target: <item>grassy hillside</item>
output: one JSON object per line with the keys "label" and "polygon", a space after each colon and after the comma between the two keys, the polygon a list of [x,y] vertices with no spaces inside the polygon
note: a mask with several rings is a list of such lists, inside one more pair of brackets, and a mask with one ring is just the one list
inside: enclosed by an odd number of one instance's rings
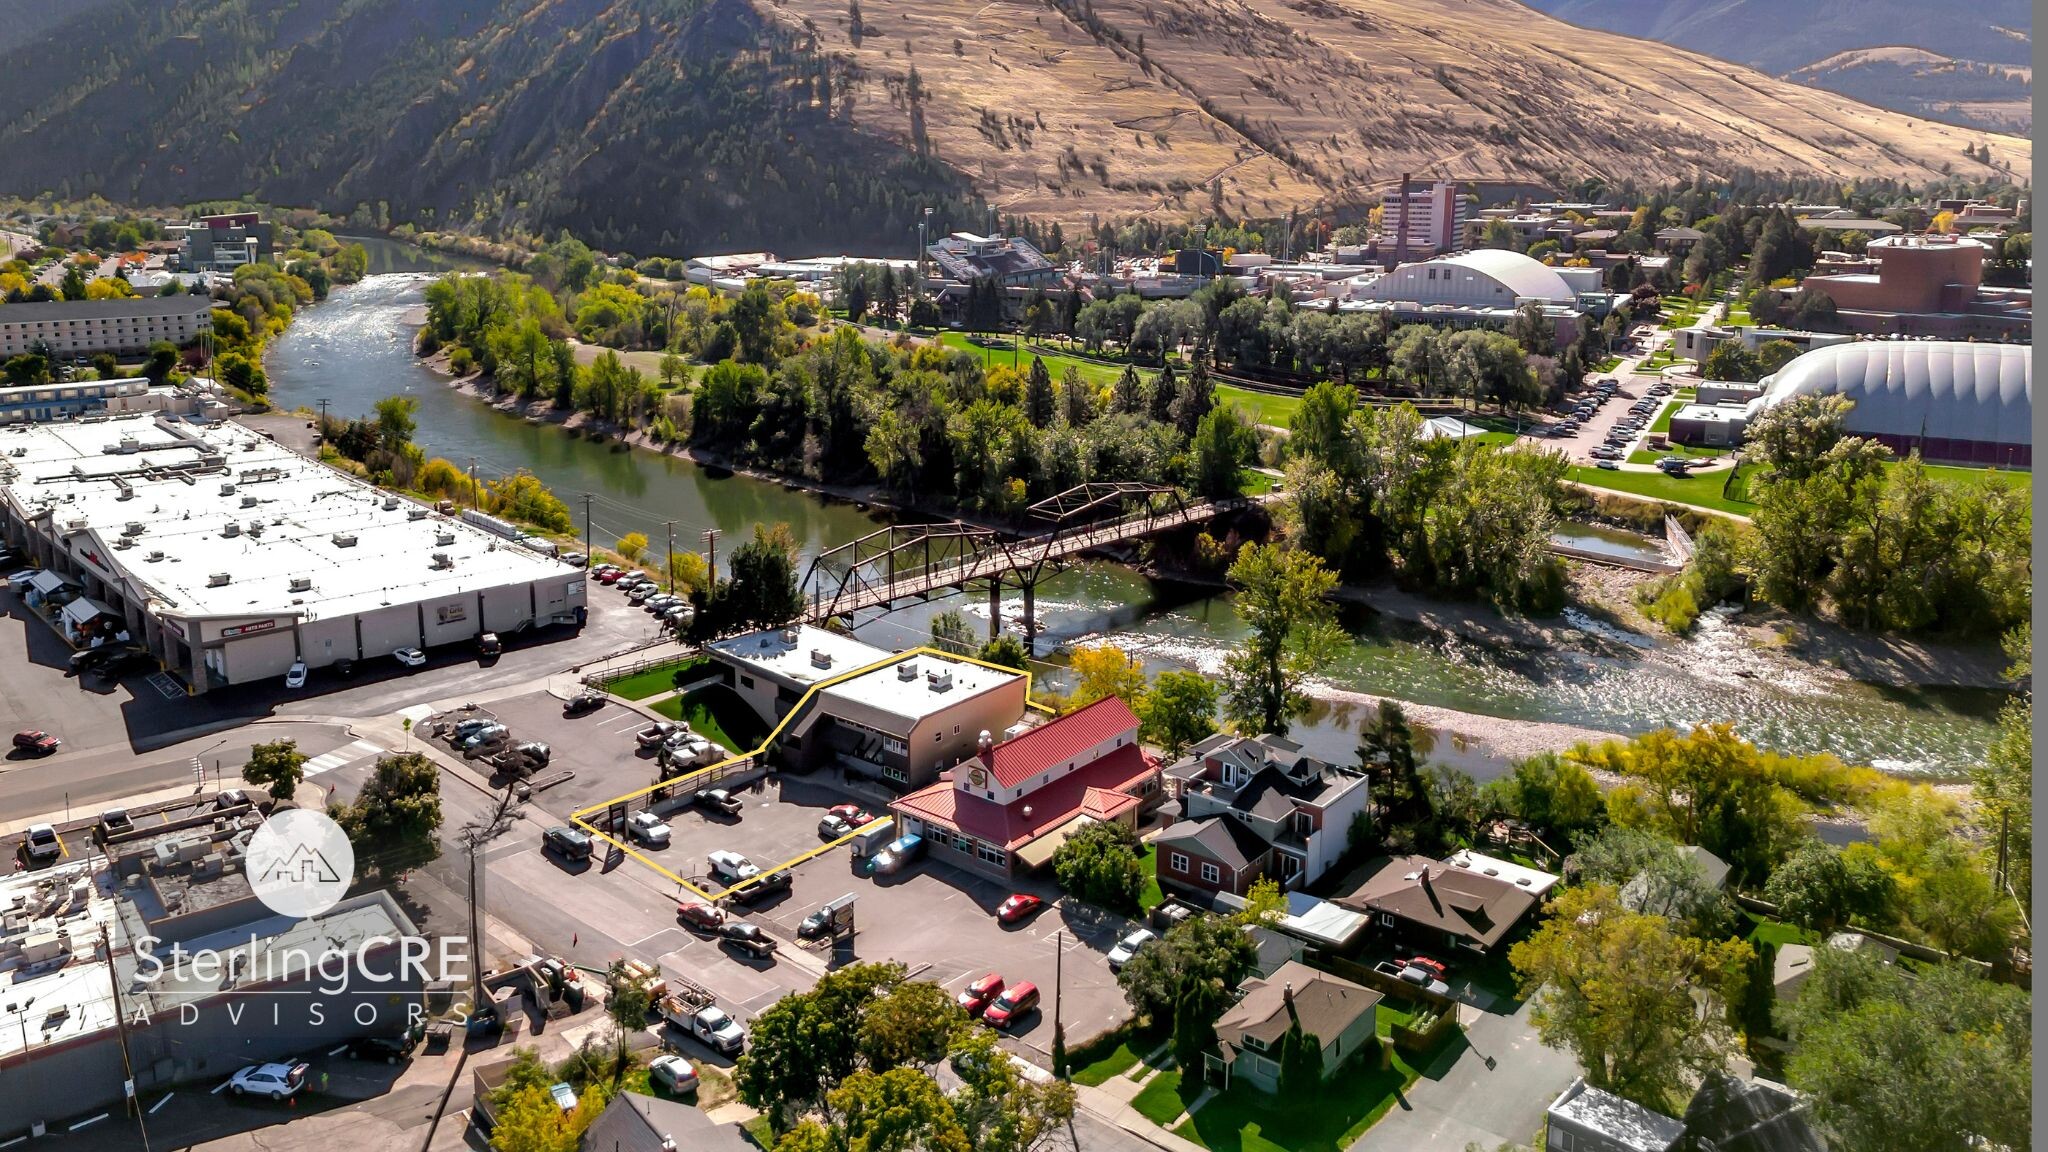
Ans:
{"label": "grassy hillside", "polygon": [[1885,107],[1900,109],[1958,124],[2021,134],[2031,131],[2031,71],[2029,67],[1954,59],[1917,48],[1889,47],[1842,52],[1788,74],[1788,78]]}
{"label": "grassy hillside", "polygon": [[1980,0],[1965,7],[1917,0],[1551,0],[1528,0],[1529,6],[1575,24],[1661,41],[1780,75],[1843,51],[1884,46],[1913,46],[1945,56],[2017,65],[2030,63],[2032,6],[2027,0]]}
{"label": "grassy hillside", "polygon": [[[0,192],[102,193],[119,200],[164,202],[246,194],[440,227],[571,228],[606,246],[644,253],[766,247],[783,252],[909,250],[921,206],[935,204],[941,228],[979,225],[979,200],[1071,223],[1149,212],[1255,217],[1373,199],[1402,173],[1484,180],[1667,179],[1741,169],[1910,180],[2027,170],[2030,141],[1931,124],[1658,45],[1570,27],[1507,0],[869,0],[96,0],[100,5],[0,57]],[[1962,157],[1964,145],[1989,144],[1992,167]]]}

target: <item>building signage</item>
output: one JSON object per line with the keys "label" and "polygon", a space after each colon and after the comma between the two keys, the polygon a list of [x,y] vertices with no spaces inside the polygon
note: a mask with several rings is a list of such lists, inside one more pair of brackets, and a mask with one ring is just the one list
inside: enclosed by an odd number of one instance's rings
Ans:
{"label": "building signage", "polygon": [[443,625],[466,620],[467,616],[466,605],[461,602],[437,607],[436,612],[438,623]]}
{"label": "building signage", "polygon": [[273,629],[276,624],[275,620],[262,620],[234,626],[225,627],[221,629],[219,635],[224,639]]}
{"label": "building signage", "polygon": [[985,769],[978,767],[971,770],[970,777],[970,782],[974,788],[980,789],[987,787],[988,775]]}

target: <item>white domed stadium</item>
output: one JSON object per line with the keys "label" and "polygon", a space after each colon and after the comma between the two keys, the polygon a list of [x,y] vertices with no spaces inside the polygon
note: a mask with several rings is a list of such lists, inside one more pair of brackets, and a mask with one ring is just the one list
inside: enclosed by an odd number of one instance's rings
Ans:
{"label": "white domed stadium", "polygon": [[1750,415],[1798,395],[1842,395],[1855,403],[1844,421],[1849,432],[1879,440],[1902,455],[1917,449],[1926,461],[2026,469],[2031,468],[2031,348],[2025,345],[1904,340],[1876,340],[1834,345],[1805,353],[1763,381],[1765,393],[1750,405]]}
{"label": "white domed stadium", "polygon": [[1416,263],[1405,264],[1373,281],[1353,298],[1383,301],[1410,301],[1428,305],[1452,305],[1511,308],[1520,300],[1536,300],[1549,305],[1572,306],[1577,298],[1573,289],[1559,271],[1523,254],[1502,250],[1478,250]]}

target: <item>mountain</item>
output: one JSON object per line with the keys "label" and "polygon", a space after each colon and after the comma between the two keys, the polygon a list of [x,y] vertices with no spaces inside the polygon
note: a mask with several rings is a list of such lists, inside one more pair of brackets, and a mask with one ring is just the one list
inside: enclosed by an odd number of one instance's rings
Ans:
{"label": "mountain", "polygon": [[[1954,7],[1914,0],[1526,0],[1531,7],[1576,25],[1657,41],[1728,60],[1892,109],[1995,130],[2026,133],[2030,127],[2031,4],[2026,0],[1980,0],[1963,13]],[[1901,56],[1899,50],[1917,50],[1917,56]]]}
{"label": "mountain", "polygon": [[578,231],[596,243],[646,254],[764,247],[787,252],[908,250],[924,204],[942,228],[979,225],[979,202],[1071,223],[1143,213],[1252,217],[1373,200],[1402,175],[1557,184],[1594,176],[1650,182],[1751,171],[1906,181],[2025,172],[2031,141],[1918,120],[1657,44],[1571,27],[1507,0],[852,0],[107,0],[0,57],[0,193],[101,193],[119,201],[172,202],[241,195],[446,226]]}

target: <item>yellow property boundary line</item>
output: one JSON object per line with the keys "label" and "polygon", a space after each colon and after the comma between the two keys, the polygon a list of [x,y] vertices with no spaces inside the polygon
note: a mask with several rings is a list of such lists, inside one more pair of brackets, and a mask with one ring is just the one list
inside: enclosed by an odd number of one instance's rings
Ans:
{"label": "yellow property boundary line", "polygon": [[925,655],[971,664],[1024,678],[1026,706],[1051,715],[1053,709],[1032,699],[1033,675],[1029,669],[1020,670],[929,646],[920,646],[815,682],[755,748],[679,777],[664,781],[579,809],[568,816],[571,823],[712,905],[776,873],[790,869],[851,841],[871,828],[894,822],[889,815],[772,867],[716,894],[708,891],[597,827],[585,817],[663,789],[691,790],[694,783],[707,777],[714,781],[735,766],[752,767],[750,762],[764,754],[791,723],[801,716],[819,690]]}

